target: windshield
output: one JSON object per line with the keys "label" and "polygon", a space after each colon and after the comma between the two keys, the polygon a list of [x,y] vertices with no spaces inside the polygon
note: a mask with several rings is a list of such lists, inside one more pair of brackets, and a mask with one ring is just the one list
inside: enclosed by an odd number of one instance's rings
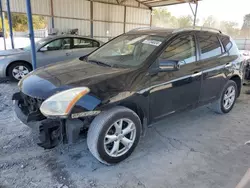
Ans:
{"label": "windshield", "polygon": [[[42,39],[36,42],[35,45],[37,47],[39,47],[47,43],[49,40],[48,38],[43,38],[45,39]],[[29,45],[23,48],[23,50],[28,51],[30,51],[31,47],[30,43]]]}
{"label": "windshield", "polygon": [[121,35],[115,39],[105,45],[94,52],[88,57],[88,61],[101,62],[113,67],[121,67],[125,68],[134,67],[140,66],[150,55],[155,49],[161,45],[161,44],[165,39],[162,37],[157,36],[141,35]]}

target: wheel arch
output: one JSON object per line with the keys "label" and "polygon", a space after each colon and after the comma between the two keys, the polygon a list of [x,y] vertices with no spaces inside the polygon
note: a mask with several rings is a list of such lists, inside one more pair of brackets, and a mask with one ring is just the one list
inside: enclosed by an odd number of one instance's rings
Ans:
{"label": "wheel arch", "polygon": [[242,85],[242,79],[239,77],[241,76],[236,75],[232,76],[229,80],[231,80],[235,82],[237,86],[238,92],[238,98],[240,96]]}
{"label": "wheel arch", "polygon": [[28,65],[31,69],[32,71],[33,69],[33,68],[31,64],[27,61],[23,60],[14,60],[16,61],[12,61],[11,64],[10,62],[6,68],[5,73],[7,77],[9,76],[8,71],[11,65],[15,64],[16,63],[23,63]]}
{"label": "wheel arch", "polygon": [[148,117],[147,113],[139,104],[132,102],[123,102],[119,104],[119,106],[123,106],[135,112],[139,117],[141,121],[142,127],[142,131],[144,135],[148,122]]}

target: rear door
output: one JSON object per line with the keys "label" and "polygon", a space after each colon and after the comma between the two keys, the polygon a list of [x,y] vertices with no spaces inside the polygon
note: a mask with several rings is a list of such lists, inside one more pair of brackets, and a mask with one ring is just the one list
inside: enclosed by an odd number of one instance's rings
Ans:
{"label": "rear door", "polygon": [[199,66],[201,67],[202,73],[202,82],[200,100],[199,102],[202,104],[205,104],[214,100],[218,98],[225,80],[225,67],[227,63],[227,59],[228,55],[225,51],[220,40],[219,39],[219,34],[215,33],[205,32],[199,32],[198,31],[197,36],[199,47],[199,58],[200,56]]}
{"label": "rear door", "polygon": [[38,50],[37,55],[37,66],[39,67],[54,63],[58,62],[63,61],[69,60],[73,58],[72,53],[72,38],[59,38],[61,39],[56,39],[46,44],[41,48],[45,49],[47,50],[43,51]]}
{"label": "rear door", "polygon": [[73,54],[72,54],[74,58],[76,58],[86,55],[90,53],[94,50],[100,46],[99,42],[91,39],[85,38],[74,38],[73,41]]}

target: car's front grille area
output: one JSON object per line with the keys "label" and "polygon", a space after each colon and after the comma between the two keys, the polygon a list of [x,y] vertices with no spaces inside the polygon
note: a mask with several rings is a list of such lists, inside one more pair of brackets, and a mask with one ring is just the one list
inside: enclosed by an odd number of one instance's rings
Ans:
{"label": "car's front grille area", "polygon": [[23,111],[24,109],[24,113],[27,115],[34,113],[41,113],[39,108],[40,108],[41,105],[44,100],[35,98],[33,98],[22,93],[21,92],[21,96],[23,100],[22,101],[22,106],[21,104]]}

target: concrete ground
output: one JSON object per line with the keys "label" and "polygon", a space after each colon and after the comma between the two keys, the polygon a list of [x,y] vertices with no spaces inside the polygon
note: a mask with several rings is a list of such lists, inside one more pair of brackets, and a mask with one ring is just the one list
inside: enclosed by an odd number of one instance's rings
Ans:
{"label": "concrete ground", "polygon": [[143,138],[131,157],[116,166],[106,166],[98,162],[88,151],[85,138],[81,139],[76,145],[66,145],[50,150],[46,151],[40,148],[34,143],[29,129],[15,118],[12,108],[11,96],[17,90],[16,83],[0,83],[0,188],[55,188],[59,187],[100,188],[132,188],[136,187],[141,188],[234,188],[250,166],[250,147],[243,144],[250,139],[250,96],[242,94],[232,112],[226,115],[219,115],[214,113],[205,106],[196,110],[179,114],[168,118],[160,122],[156,125],[148,129],[147,135]]}

